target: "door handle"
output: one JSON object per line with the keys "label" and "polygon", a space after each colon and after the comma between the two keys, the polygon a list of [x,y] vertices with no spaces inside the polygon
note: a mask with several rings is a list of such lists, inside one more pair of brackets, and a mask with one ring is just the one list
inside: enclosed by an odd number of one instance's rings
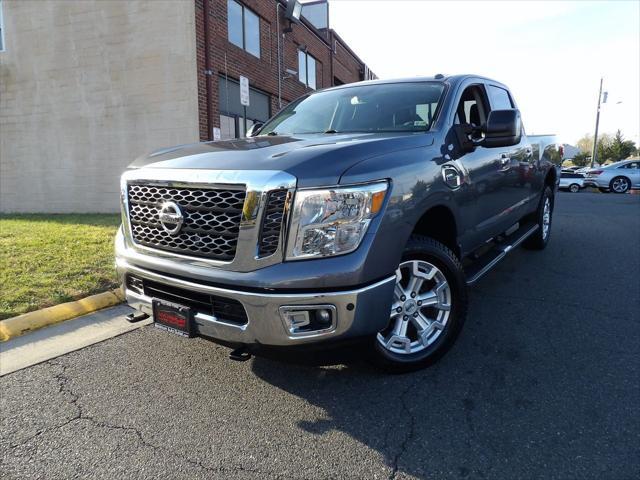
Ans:
{"label": "door handle", "polygon": [[502,171],[506,171],[510,169],[510,167],[511,159],[509,155],[505,153],[502,153],[500,159],[500,170]]}

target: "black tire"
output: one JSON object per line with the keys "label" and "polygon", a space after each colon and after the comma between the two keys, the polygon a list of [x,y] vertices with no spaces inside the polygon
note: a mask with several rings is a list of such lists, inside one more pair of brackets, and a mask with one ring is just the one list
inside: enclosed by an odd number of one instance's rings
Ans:
{"label": "black tire", "polygon": [[569,186],[569,191],[572,193],[578,193],[580,190],[580,185],[574,183]]}
{"label": "black tire", "polygon": [[[609,185],[609,190],[614,193],[620,194],[624,194],[630,191],[631,185],[631,181],[627,178],[623,176],[617,176],[612,179]],[[619,185],[619,186],[614,187],[614,184]]]}
{"label": "black tire", "polygon": [[[541,250],[545,248],[550,238],[553,214],[554,201],[554,197],[551,189],[547,186],[543,192],[537,209],[533,216],[534,220],[538,223],[538,229],[523,242],[523,247],[532,250]],[[544,208],[547,201],[549,201],[550,213],[548,228],[545,235],[544,224]]]}
{"label": "black tire", "polygon": [[451,297],[449,315],[446,325],[437,338],[420,352],[398,354],[386,349],[378,340],[377,335],[371,340],[370,349],[370,358],[373,363],[391,373],[406,373],[424,368],[432,364],[440,358],[450,349],[461,330],[466,317],[467,307],[467,297],[466,282],[463,267],[456,255],[447,247],[441,243],[429,237],[418,235],[412,235],[405,247],[402,257],[401,263],[412,260],[422,260],[430,263],[442,272],[450,289]]}

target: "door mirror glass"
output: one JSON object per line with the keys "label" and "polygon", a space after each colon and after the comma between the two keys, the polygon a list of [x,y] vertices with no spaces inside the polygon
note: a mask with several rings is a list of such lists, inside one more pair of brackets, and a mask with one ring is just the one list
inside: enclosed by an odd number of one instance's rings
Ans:
{"label": "door mirror glass", "polygon": [[263,122],[255,122],[248,128],[246,133],[246,137],[252,137],[256,136],[261,128],[264,124]]}
{"label": "door mirror glass", "polygon": [[507,109],[505,110],[494,110],[489,113],[485,128],[485,137],[483,143],[484,147],[500,147],[516,145],[520,142],[522,129],[519,109]]}

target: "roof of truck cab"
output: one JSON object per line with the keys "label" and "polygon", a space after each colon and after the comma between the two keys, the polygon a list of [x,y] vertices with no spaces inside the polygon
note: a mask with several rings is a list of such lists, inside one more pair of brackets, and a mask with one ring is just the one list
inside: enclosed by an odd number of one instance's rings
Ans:
{"label": "roof of truck cab", "polygon": [[363,81],[341,85],[324,89],[317,91],[324,91],[341,89],[366,85],[377,85],[399,83],[433,82],[456,84],[471,78],[493,83],[499,85],[503,85],[502,83],[484,76],[471,74],[459,74],[455,75],[447,75],[425,76],[407,77],[387,79],[380,79]]}

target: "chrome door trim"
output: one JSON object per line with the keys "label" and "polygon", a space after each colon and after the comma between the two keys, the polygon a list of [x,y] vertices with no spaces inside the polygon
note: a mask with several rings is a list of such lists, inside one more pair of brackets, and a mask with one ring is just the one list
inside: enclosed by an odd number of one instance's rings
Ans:
{"label": "chrome door trim", "polygon": [[[224,170],[142,168],[125,172],[121,178],[121,202],[123,229],[127,246],[142,254],[186,264],[201,266],[209,266],[232,271],[245,272],[282,262],[290,208],[297,181],[296,177],[286,172],[273,170],[256,170],[246,171]],[[240,225],[235,257],[230,261],[225,261],[195,257],[139,245],[134,243],[129,220],[129,208],[127,187],[130,182],[142,182],[148,184],[170,187],[218,189],[244,189],[246,193]],[[288,190],[283,221],[278,248],[272,255],[265,257],[258,257],[258,243],[263,214],[266,207],[268,192],[281,189]]]}

